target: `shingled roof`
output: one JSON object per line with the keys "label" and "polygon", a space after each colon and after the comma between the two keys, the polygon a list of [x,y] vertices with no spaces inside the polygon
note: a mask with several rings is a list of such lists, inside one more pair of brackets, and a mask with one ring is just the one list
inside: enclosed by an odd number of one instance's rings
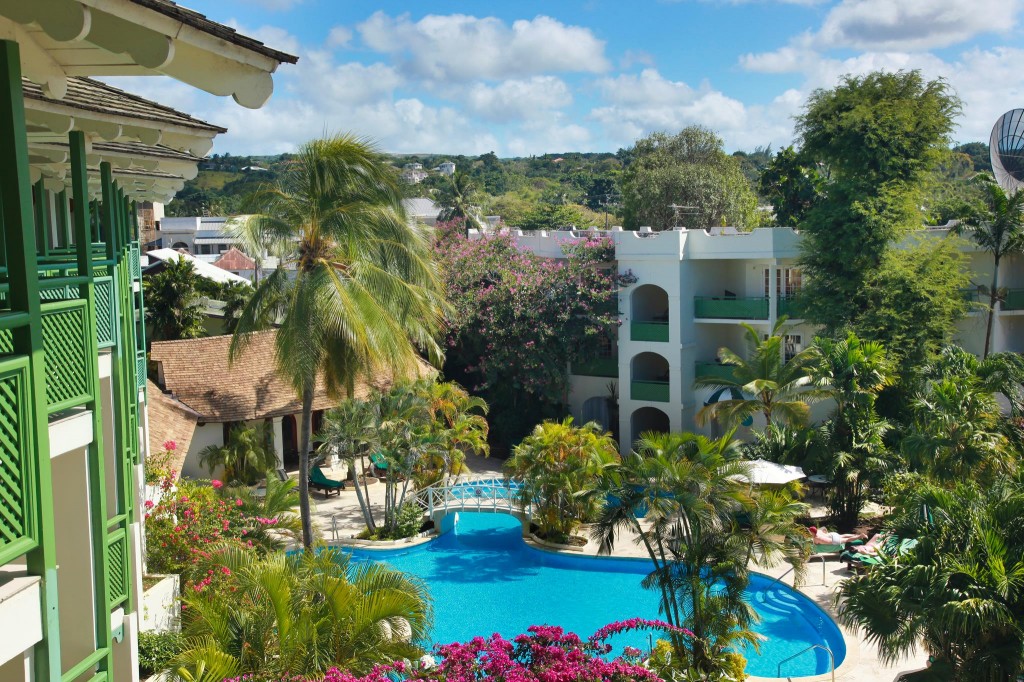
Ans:
{"label": "shingled roof", "polygon": [[180,474],[199,418],[198,414],[172,397],[162,392],[158,386],[151,381],[147,381],[147,408],[149,424],[148,433],[149,453],[159,453],[165,449],[164,444],[170,441],[174,442],[175,448],[169,466],[175,473]]}
{"label": "shingled roof", "polygon": [[180,111],[133,94],[94,79],[83,77],[69,77],[67,81],[67,93],[62,99],[47,98],[40,86],[25,78],[21,79],[24,98],[100,113],[173,124],[220,133],[226,133],[227,129],[198,119]]}
{"label": "shingled roof", "polygon": [[[293,387],[276,373],[274,345],[276,330],[256,333],[242,355],[229,364],[228,358],[231,336],[220,336],[189,340],[153,342],[150,359],[160,364],[160,372],[164,387],[179,401],[198,413],[200,422],[227,422],[266,418],[301,413],[301,404]],[[355,385],[354,398],[365,398],[372,390],[388,388],[391,377],[376,377],[370,381],[360,381]],[[313,410],[328,409],[337,405],[338,401],[329,397],[322,382],[317,383],[313,404]],[[419,374],[423,376],[432,370],[423,362]]]}

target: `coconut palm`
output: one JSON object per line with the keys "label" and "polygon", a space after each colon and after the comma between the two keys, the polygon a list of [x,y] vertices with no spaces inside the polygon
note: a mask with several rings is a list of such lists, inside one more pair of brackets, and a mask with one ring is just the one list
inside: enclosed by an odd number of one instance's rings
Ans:
{"label": "coconut palm", "polygon": [[1024,253],[1024,192],[1019,191],[1008,194],[998,185],[993,177],[987,174],[977,176],[982,185],[987,209],[981,215],[969,216],[952,230],[953,234],[967,235],[979,246],[990,253],[993,259],[993,274],[991,284],[988,288],[989,301],[986,325],[986,333],[982,357],[987,358],[989,354],[995,308],[997,302],[1005,296],[1005,290],[999,288],[999,270],[1002,259],[1008,255]]}
{"label": "coconut palm", "polygon": [[289,380],[302,402],[299,451],[300,463],[300,506],[306,547],[313,541],[308,497],[308,464],[313,399],[319,380],[331,395],[352,394],[358,376],[383,372],[399,377],[416,373],[419,349],[438,364],[443,354],[436,340],[444,306],[439,279],[429,253],[429,229],[406,220],[397,179],[372,143],[345,135],[307,142],[298,153],[294,164],[274,184],[261,187],[246,202],[251,214],[243,220],[292,245],[292,251],[280,261],[278,267],[262,281],[243,312],[232,341],[231,358],[241,355],[251,334],[265,327],[271,319],[279,322],[275,343],[277,369]]}
{"label": "coconut palm", "polygon": [[252,257],[255,265],[253,276],[253,283],[258,286],[262,278],[263,272],[263,262],[268,257],[280,258],[288,251],[289,245],[288,236],[282,234],[266,221],[258,220],[250,220],[248,215],[230,218],[226,224],[226,230],[241,251]]}
{"label": "coconut palm", "polygon": [[272,471],[276,466],[276,454],[272,445],[272,434],[269,426],[265,421],[254,424],[236,424],[230,428],[227,441],[222,445],[211,444],[202,449],[199,454],[201,466],[205,466],[213,477],[220,471],[220,475],[226,482],[250,485],[265,477],[267,471]]}
{"label": "coconut palm", "polygon": [[506,476],[521,481],[519,502],[524,507],[533,507],[532,517],[543,533],[559,541],[568,538],[578,524],[585,521],[595,512],[595,504],[599,496],[595,494],[602,472],[618,460],[617,448],[610,434],[606,432],[595,421],[577,427],[570,416],[559,422],[547,421],[539,425],[517,446],[505,465]]}
{"label": "coconut palm", "polygon": [[420,382],[419,388],[426,397],[434,431],[440,436],[441,447],[439,460],[429,471],[416,480],[418,485],[429,484],[463,472],[466,450],[487,456],[490,452],[487,439],[489,428],[486,417],[489,407],[482,398],[472,396],[456,382]]}
{"label": "coconut palm", "polygon": [[437,197],[442,209],[438,217],[440,221],[449,221],[460,220],[464,221],[466,229],[479,228],[480,224],[474,210],[474,203],[478,190],[472,179],[465,172],[457,171],[448,178],[448,183],[442,185],[439,189]]}
{"label": "coconut palm", "polygon": [[316,554],[308,552],[289,558],[282,554],[261,558],[235,548],[215,551],[210,565],[222,570],[215,571],[231,590],[231,599],[212,587],[184,594],[186,650],[171,665],[171,673],[186,679],[207,679],[196,673],[204,666],[222,672],[225,667],[231,668],[226,676],[253,673],[268,676],[322,676],[331,666],[366,675],[375,665],[423,655],[418,643],[426,639],[433,613],[425,585],[415,578],[374,563],[351,567],[343,553],[328,549]]}
{"label": "coconut palm", "polygon": [[807,504],[796,500],[788,490],[762,489],[753,496],[753,504],[747,508],[745,526],[737,531],[747,540],[746,566],[753,560],[763,567],[770,568],[776,565],[780,558],[792,564],[799,580],[807,558],[805,550],[807,536],[805,527],[796,522],[797,518],[807,515],[809,508]]}
{"label": "coconut palm", "polygon": [[144,292],[146,308],[146,320],[151,330],[149,337],[151,341],[172,340],[200,338],[206,334],[203,325],[203,313],[197,289],[198,277],[193,263],[185,258],[174,258],[167,261],[163,271],[144,280]]}
{"label": "coconut palm", "polygon": [[784,338],[779,332],[786,318],[782,317],[777,323],[770,336],[763,339],[758,331],[748,324],[743,323],[748,350],[748,359],[744,359],[728,348],[721,348],[718,354],[724,364],[734,367],[731,377],[711,376],[697,377],[696,386],[717,389],[730,389],[733,394],[739,393],[753,397],[723,400],[706,405],[697,415],[698,422],[704,424],[713,419],[718,419],[730,427],[736,426],[759,412],[770,425],[776,421],[793,426],[801,426],[807,422],[810,412],[808,402],[817,398],[816,391],[806,389],[811,380],[809,373],[818,352],[813,346],[803,350],[786,362],[783,353]]}
{"label": "coconut palm", "polygon": [[894,662],[923,645],[932,662],[925,673],[910,678],[954,681],[995,680],[1010,682],[1024,672],[1024,549],[1018,529],[1024,524],[1024,497],[1019,484],[1002,482],[987,490],[965,482],[950,490],[933,485],[916,490],[904,508],[897,511],[893,529],[896,536],[917,538],[919,542],[912,551],[873,567],[867,574],[844,581],[837,597],[839,616],[845,624],[863,629],[867,640],[877,645],[882,662]]}

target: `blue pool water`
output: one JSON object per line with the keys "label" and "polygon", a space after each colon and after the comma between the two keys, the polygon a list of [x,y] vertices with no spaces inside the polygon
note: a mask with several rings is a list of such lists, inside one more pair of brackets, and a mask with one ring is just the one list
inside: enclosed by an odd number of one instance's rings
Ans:
{"label": "blue pool water", "polygon": [[[425,544],[402,550],[351,550],[354,561],[383,561],[394,568],[417,575],[427,583],[434,601],[435,619],[432,640],[443,644],[497,632],[509,639],[535,624],[554,624],[586,637],[607,623],[632,617],[659,618],[657,593],[640,588],[640,579],[650,570],[648,561],[560,555],[531,548],[522,541],[519,521],[503,514],[462,512],[454,529]],[[754,574],[747,595],[762,618],[755,629],[768,639],[762,643],[760,655],[745,650],[748,674],[776,678],[778,662],[815,644],[823,644],[833,651],[838,666],[846,655],[845,643],[836,625],[818,606],[799,593],[762,575]],[[816,649],[785,664],[783,675],[811,675],[829,672],[828,654]],[[648,649],[647,633],[625,633],[610,641],[619,651],[625,644]]]}

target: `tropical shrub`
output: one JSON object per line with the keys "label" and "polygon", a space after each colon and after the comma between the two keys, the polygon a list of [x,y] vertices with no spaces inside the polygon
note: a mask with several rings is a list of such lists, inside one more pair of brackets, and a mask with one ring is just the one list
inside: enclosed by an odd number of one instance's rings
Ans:
{"label": "tropical shrub", "polygon": [[579,426],[574,426],[572,416],[560,422],[543,422],[515,448],[513,456],[505,463],[506,476],[520,480],[519,501],[523,507],[533,506],[532,516],[545,538],[557,542],[563,542],[568,539],[575,527],[595,516],[600,497],[596,492],[603,470],[618,460],[617,447],[610,434],[602,431],[599,425],[593,422]]}
{"label": "tropical shrub", "polygon": [[170,665],[172,673],[187,680],[211,680],[254,673],[257,679],[291,679],[297,675],[318,679],[332,668],[340,668],[366,675],[379,665],[422,656],[424,652],[417,643],[425,639],[432,620],[432,607],[425,585],[418,579],[377,564],[349,565],[346,556],[333,550],[306,552],[289,557],[279,553],[261,558],[235,547],[220,547],[210,555],[209,566],[222,577],[222,590],[187,590],[183,597],[183,618],[187,647]]}
{"label": "tropical shrub", "polygon": [[200,464],[208,469],[212,477],[220,471],[223,479],[228,482],[251,485],[266,477],[267,472],[274,470],[277,461],[273,446],[273,435],[269,424],[264,421],[253,424],[236,424],[231,427],[227,441],[222,445],[211,444],[200,451]]}
{"label": "tropical shrub", "polygon": [[178,473],[171,468],[171,462],[174,457],[177,447],[176,442],[172,440],[167,440],[162,445],[162,450],[157,452],[147,453],[143,463],[144,467],[144,476],[146,484],[150,485],[154,485],[158,484],[169,477],[173,477]]}
{"label": "tropical shrub", "polygon": [[166,631],[168,632],[140,632],[138,636],[139,670],[141,676],[147,677],[167,668],[169,664],[184,648],[184,637],[178,632]]}
{"label": "tropical shrub", "polygon": [[212,579],[203,565],[212,548],[227,543],[264,553],[283,548],[284,538],[298,534],[297,518],[290,510],[298,503],[294,481],[268,480],[266,495],[260,498],[247,488],[230,488],[215,480],[211,482],[180,480],[175,488],[169,478],[162,483],[164,494],[159,503],[146,502],[147,570],[154,574],[180,574],[186,589],[209,584]]}

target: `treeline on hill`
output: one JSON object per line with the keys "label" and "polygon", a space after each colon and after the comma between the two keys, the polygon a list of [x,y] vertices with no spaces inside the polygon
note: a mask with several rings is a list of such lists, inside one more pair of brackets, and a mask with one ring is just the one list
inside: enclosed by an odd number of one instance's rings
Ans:
{"label": "treeline on hill", "polygon": [[[481,215],[500,215],[505,224],[530,229],[548,229],[566,226],[621,225],[633,230],[645,223],[660,228],[678,224],[701,228],[725,223],[746,227],[796,224],[800,217],[799,206],[814,194],[817,169],[804,167],[801,155],[790,148],[774,151],[770,145],[726,155],[721,139],[705,129],[690,127],[675,136],[657,132],[616,153],[568,153],[501,159],[492,152],[477,156],[430,154],[388,156],[398,173],[407,164],[420,163],[429,175],[420,183],[403,185],[409,197],[429,197],[443,204],[452,180],[433,169],[446,160],[454,163],[472,190],[470,199]],[[243,199],[263,182],[273,181],[293,157],[289,154],[270,156],[240,156],[215,154],[200,164],[200,171],[165,208],[167,216],[228,215],[244,212]],[[976,172],[991,170],[987,143],[971,142],[952,147],[933,173],[923,204],[930,222],[943,222],[956,215],[960,205],[977,201],[977,189],[969,181]],[[631,210],[630,201],[648,204],[648,211]],[[681,192],[679,184],[702,188],[700,193]],[[649,189],[646,197],[634,187]],[[703,171],[713,169],[710,181]],[[721,204],[722,196],[733,200]],[[762,207],[771,205],[775,213]]]}

